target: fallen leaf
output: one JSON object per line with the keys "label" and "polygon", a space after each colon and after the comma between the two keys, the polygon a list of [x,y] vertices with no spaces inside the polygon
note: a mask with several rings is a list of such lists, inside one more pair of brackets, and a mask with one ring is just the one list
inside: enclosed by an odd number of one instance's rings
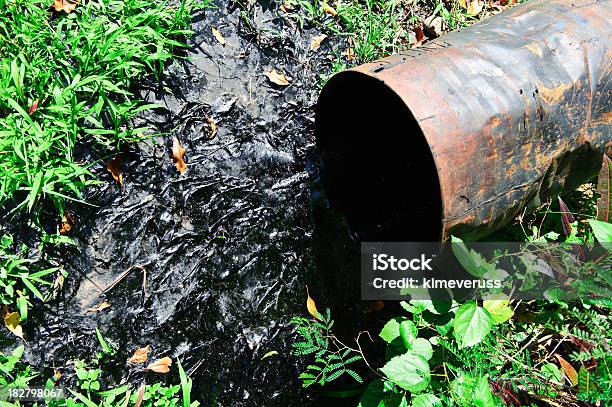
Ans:
{"label": "fallen leaf", "polygon": [[468,14],[472,16],[476,16],[477,15],[483,10],[484,4],[484,0],[460,0],[460,3],[462,7],[466,9]]}
{"label": "fallen leaf", "polygon": [[146,367],[146,370],[150,370],[159,373],[168,373],[170,370],[170,366],[172,365],[172,361],[170,357],[164,357],[153,362]]}
{"label": "fallen leaf", "polygon": [[281,11],[286,13],[292,10],[293,10],[293,6],[288,2],[284,2],[279,8]]}
{"label": "fallen leaf", "polygon": [[15,335],[23,340],[23,330],[20,324],[20,314],[16,311],[14,312],[5,312],[4,317],[3,316],[5,326]]}
{"label": "fallen leaf", "polygon": [[274,350],[268,352],[260,359],[263,360],[267,358],[278,354],[278,351]]}
{"label": "fallen leaf", "polygon": [[147,361],[148,357],[148,353],[152,350],[151,349],[149,345],[145,346],[146,347],[136,349],[135,353],[126,361],[129,363],[141,364]]}
{"label": "fallen leaf", "polygon": [[122,163],[121,159],[119,157],[115,157],[115,158],[111,160],[106,163],[106,168],[111,174],[114,179],[121,185],[123,184]]}
{"label": "fallen leaf", "polygon": [[311,50],[315,50],[319,48],[321,44],[327,37],[328,36],[324,34],[320,34],[312,38],[312,39],[310,43],[310,48]]}
{"label": "fallen leaf", "polygon": [[35,100],[28,110],[28,114],[31,116],[38,108],[39,104],[39,99]]}
{"label": "fallen leaf", "polygon": [[110,307],[111,305],[107,300],[103,300],[103,301],[93,307],[88,308],[85,313],[90,312],[98,312]]}
{"label": "fallen leaf", "polygon": [[578,382],[578,374],[576,370],[562,357],[559,355],[555,355],[555,356],[558,360],[563,370],[570,381],[572,385],[576,385]]}
{"label": "fallen leaf", "polygon": [[417,26],[414,28],[415,38],[415,43],[411,45],[414,49],[422,45],[425,39],[425,35],[422,26]]}
{"label": "fallen leaf", "polygon": [[290,82],[290,80],[283,74],[279,72],[276,69],[272,68],[264,73],[268,78],[270,81],[278,85],[283,86],[288,86]]}
{"label": "fallen leaf", "polygon": [[212,27],[212,32],[217,41],[222,45],[225,45],[226,43],[225,39],[222,35],[216,28]]}
{"label": "fallen leaf", "polygon": [[209,117],[208,116],[207,120],[210,126],[210,132],[208,138],[209,140],[214,139],[217,133],[217,124],[215,120]]}
{"label": "fallen leaf", "polygon": [[322,6],[324,11],[332,16],[336,16],[338,14],[336,10],[326,2],[324,2]]}
{"label": "fallen leaf", "polygon": [[65,212],[61,220],[60,228],[59,232],[61,235],[65,235],[71,232],[71,231],[76,223],[76,220],[74,216],[71,212]]}
{"label": "fallen leaf", "polygon": [[317,319],[322,320],[321,316],[316,307],[314,300],[310,297],[309,293],[308,288],[306,285],[307,293],[307,309],[310,314]]}
{"label": "fallen leaf", "polygon": [[184,158],[185,150],[180,143],[176,135],[173,139],[172,153],[172,157],[174,161],[175,165],[177,169],[181,174],[185,172],[187,168],[187,164],[184,162]]}
{"label": "fallen leaf", "polygon": [[55,11],[62,11],[62,10],[68,14],[72,12],[76,7],[78,3],[66,0],[54,0],[54,2],[53,6],[55,9]]}
{"label": "fallen leaf", "polygon": [[355,56],[353,48],[348,48],[348,49],[342,52],[342,55],[346,57],[348,60],[352,60],[355,59]]}

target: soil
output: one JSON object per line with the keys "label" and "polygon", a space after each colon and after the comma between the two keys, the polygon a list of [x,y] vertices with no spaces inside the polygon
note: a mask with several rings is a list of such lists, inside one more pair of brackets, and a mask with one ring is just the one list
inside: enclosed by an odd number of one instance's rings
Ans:
{"label": "soil", "polygon": [[[68,208],[77,218],[73,235],[78,247],[64,249],[59,253],[68,275],[60,297],[46,303],[26,323],[27,361],[49,376],[55,366],[67,381],[73,373],[70,361],[91,358],[100,348],[94,328],[119,349],[117,355],[104,363],[105,385],[163,380],[178,383],[176,366],[165,376],[144,371],[141,365],[129,365],[125,361],[139,346],[152,345],[151,359],[167,356],[180,360],[194,381],[193,397],[205,405],[240,406],[339,405],[337,401],[300,388],[298,359],[290,355],[291,329],[288,321],[293,314],[305,315],[306,284],[321,309],[330,306],[342,316],[338,330],[353,334],[350,320],[363,320],[362,305],[353,294],[358,281],[356,247],[342,219],[330,210],[318,180],[318,160],[314,140],[314,114],[321,74],[330,71],[327,55],[347,47],[338,39],[328,38],[317,51],[310,50],[310,40],[321,32],[309,27],[301,28],[279,14],[278,4],[262,2],[245,5],[224,2],[196,17],[190,53],[169,67],[160,81],[144,80],[140,86],[144,99],[162,105],[144,118],[158,136],[128,147],[121,155],[124,183],[121,188],[106,170],[103,159],[92,168],[103,183],[88,189],[86,200],[96,206],[72,205]],[[174,135],[186,149],[187,172],[180,175],[169,156]],[[292,79],[289,87],[272,84],[263,72],[273,67]],[[86,311],[105,299],[112,305],[98,313]],[[223,35],[227,44],[221,45],[211,33],[214,25]],[[219,130],[212,139],[209,118],[216,122]],[[262,360],[270,350],[279,353]],[[377,319],[366,315],[366,323]]]}

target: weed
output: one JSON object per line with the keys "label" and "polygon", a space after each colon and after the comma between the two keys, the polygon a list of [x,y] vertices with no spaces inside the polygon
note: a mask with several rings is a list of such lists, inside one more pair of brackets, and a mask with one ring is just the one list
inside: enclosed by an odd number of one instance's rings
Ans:
{"label": "weed", "polygon": [[132,84],[148,73],[158,76],[165,63],[175,56],[175,50],[187,47],[179,38],[189,35],[190,11],[205,6],[206,2],[196,5],[190,0],[184,0],[177,7],[165,2],[150,2],[139,0],[88,1],[78,5],[74,12],[51,15],[43,2],[35,0],[1,0],[0,35],[0,109],[0,206],[12,201],[14,210],[38,211],[42,200],[50,200],[62,214],[66,199],[83,200],[82,189],[95,182],[89,167],[94,163],[85,161],[75,155],[76,146],[92,139],[106,149],[118,149],[123,143],[140,140],[147,129],[131,127],[131,121],[139,113],[154,106],[141,102],[132,92]]}
{"label": "weed", "polygon": [[344,345],[330,332],[333,325],[329,309],[327,309],[326,314],[320,316],[321,321],[314,321],[301,317],[294,317],[291,322],[295,327],[295,331],[303,340],[292,344],[295,355],[314,355],[314,362],[307,367],[306,371],[301,374],[299,378],[303,380],[303,386],[307,387],[313,384],[325,385],[345,375],[349,376],[359,383],[363,383],[361,376],[348,366],[363,359],[361,351]]}
{"label": "weed", "polygon": [[61,269],[57,267],[45,268],[37,270],[38,267],[33,264],[34,260],[27,257],[28,248],[24,245],[15,251],[13,248],[14,244],[12,235],[5,234],[0,239],[0,304],[6,306],[11,306],[15,305],[20,315],[21,320],[25,320],[28,315],[28,311],[31,306],[31,295],[43,301],[46,299],[41,292],[41,286],[51,286],[52,282],[47,278],[55,273],[62,273]]}
{"label": "weed", "polygon": [[[609,399],[612,392],[610,318],[612,280],[609,251],[612,240],[612,225],[609,221],[610,194],[608,187],[612,179],[608,164],[610,160],[604,156],[598,202],[600,220],[589,219],[581,229],[560,198],[560,213],[553,215],[561,219],[562,233],[537,229],[520,251],[512,252],[512,259],[503,263],[505,271],[511,278],[513,288],[532,289],[542,274],[533,262],[550,265],[551,269],[563,271],[563,277],[558,286],[551,286],[543,292],[544,300],[522,305],[519,300],[513,310],[509,300],[489,300],[458,303],[454,301],[411,300],[400,304],[408,314],[394,317],[385,324],[379,335],[386,345],[384,366],[372,371],[371,382],[363,394],[360,405],[395,406],[419,405],[494,406],[503,402],[521,406],[521,399],[544,400],[560,398],[598,403]],[[294,344],[295,354],[301,356],[314,354],[315,362],[300,375],[305,387],[314,384],[326,385],[328,377],[315,375],[328,362],[320,357],[329,353],[329,342],[337,341],[330,331],[333,324],[328,313],[322,322],[296,318],[299,341]],[[452,238],[452,248],[456,258],[466,271],[476,278],[501,271],[499,260],[507,253],[497,253],[490,260],[466,246],[459,238]],[[355,351],[355,362],[363,361],[370,367],[359,346]],[[527,323],[511,319],[517,312]],[[565,380],[574,388],[570,393],[563,384]],[[567,293],[575,294],[572,304],[568,302]],[[341,360],[335,366],[345,369]],[[571,344],[560,350],[565,341]],[[564,358],[561,353],[570,359],[573,365]],[[560,367],[553,363],[556,357]]]}
{"label": "weed", "polygon": [[[53,407],[60,407],[82,405],[89,407],[112,407],[120,405],[135,405],[137,399],[141,398],[141,406],[145,407],[162,406],[198,407],[199,403],[191,400],[192,381],[183,370],[182,365],[178,361],[180,384],[166,385],[160,381],[152,384],[142,385],[142,394],[130,384],[126,384],[106,390],[102,390],[102,378],[104,374],[98,364],[98,359],[94,358],[90,363],[80,360],[74,361],[74,377],[72,382],[68,374],[68,384],[73,383],[78,389],[68,387],[64,393],[65,399],[46,399],[43,404]],[[24,350],[24,346],[17,346],[10,355],[0,354],[0,405],[21,406],[19,402],[12,404],[6,403],[9,389],[30,386],[37,386],[49,389],[59,389],[60,380],[67,382],[59,374],[40,382],[45,379],[39,374],[31,370],[29,366],[21,362]]]}

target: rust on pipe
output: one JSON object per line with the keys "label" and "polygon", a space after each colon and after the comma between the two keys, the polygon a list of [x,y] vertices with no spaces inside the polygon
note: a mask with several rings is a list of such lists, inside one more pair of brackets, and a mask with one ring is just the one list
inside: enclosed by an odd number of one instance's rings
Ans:
{"label": "rust on pipe", "polygon": [[317,140],[323,159],[322,179],[332,205],[345,214],[351,227],[365,240],[375,241],[448,239],[451,234],[475,240],[501,228],[524,210],[535,208],[551,196],[572,190],[597,173],[603,152],[612,153],[610,75],[612,60],[611,40],[612,0],[532,0],[462,30],[450,33],[423,46],[342,72],[332,77],[321,92],[317,110]]}

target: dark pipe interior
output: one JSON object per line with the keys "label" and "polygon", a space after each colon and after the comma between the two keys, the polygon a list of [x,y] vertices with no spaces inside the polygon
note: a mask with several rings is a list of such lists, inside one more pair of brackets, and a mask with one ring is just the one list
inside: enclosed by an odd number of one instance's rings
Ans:
{"label": "dark pipe interior", "polygon": [[344,72],[332,78],[325,87],[320,97],[317,112],[317,140],[323,159],[322,180],[331,205],[345,215],[351,229],[361,241],[436,241],[440,239],[442,209],[439,183],[435,165],[429,148],[416,121],[401,99],[382,82],[357,72]]}

